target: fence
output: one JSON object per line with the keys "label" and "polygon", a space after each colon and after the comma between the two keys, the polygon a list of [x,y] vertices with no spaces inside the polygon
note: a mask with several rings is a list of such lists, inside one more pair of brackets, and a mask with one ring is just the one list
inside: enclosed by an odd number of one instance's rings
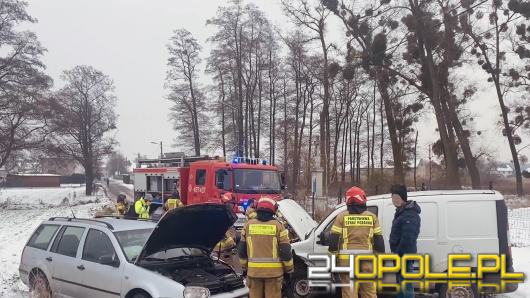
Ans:
{"label": "fence", "polygon": [[511,245],[517,247],[521,247],[530,246],[530,208],[519,208],[517,209],[511,209],[508,211],[508,215],[510,231],[510,239]]}

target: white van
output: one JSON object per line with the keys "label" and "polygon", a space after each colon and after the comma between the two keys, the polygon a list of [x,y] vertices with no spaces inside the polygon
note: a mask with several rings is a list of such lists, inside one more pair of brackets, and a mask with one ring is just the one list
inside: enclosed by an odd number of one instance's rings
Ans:
{"label": "white van", "polygon": [[[498,254],[506,254],[508,271],[513,271],[509,241],[507,210],[503,197],[499,192],[487,190],[459,190],[455,191],[434,191],[412,192],[408,193],[408,199],[416,201],[421,208],[421,229],[417,244],[419,254],[430,254],[432,262],[431,272],[447,272],[447,255],[453,253],[471,253],[475,260],[470,264],[476,268],[476,255],[485,253]],[[303,297],[310,293],[303,275],[307,273],[307,267],[310,263],[307,259],[308,254],[327,252],[331,226],[337,215],[347,209],[344,203],[338,206],[317,225],[308,215],[300,217],[301,206],[291,200],[281,200],[279,204],[279,209],[289,223],[293,222],[293,228],[299,236],[300,240],[292,244],[293,250],[297,257],[295,261],[296,272],[293,279],[293,292],[299,297]],[[368,210],[377,215],[384,234],[386,252],[390,254],[390,247],[388,242],[395,211],[390,194],[368,197]],[[452,289],[459,290],[460,295],[464,291],[467,295],[457,297],[478,297],[475,289]],[[446,286],[438,285],[434,290],[440,293],[442,297],[452,297],[451,292],[446,296]],[[507,287],[506,291],[511,292],[517,290],[517,283]]]}

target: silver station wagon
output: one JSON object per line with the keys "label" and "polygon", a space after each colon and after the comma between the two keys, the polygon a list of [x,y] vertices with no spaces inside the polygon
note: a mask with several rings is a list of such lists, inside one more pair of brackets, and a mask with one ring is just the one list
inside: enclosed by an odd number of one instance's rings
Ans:
{"label": "silver station wagon", "polygon": [[212,248],[223,238],[226,231],[236,220],[236,216],[224,206],[208,204],[192,206],[171,210],[158,222],[142,221],[111,218],[82,219],[76,218],[51,218],[40,225],[31,236],[23,251],[19,271],[21,279],[30,289],[32,297],[123,297],[130,298],[169,297],[247,297],[248,291],[241,276],[236,273],[228,264],[211,257]]}

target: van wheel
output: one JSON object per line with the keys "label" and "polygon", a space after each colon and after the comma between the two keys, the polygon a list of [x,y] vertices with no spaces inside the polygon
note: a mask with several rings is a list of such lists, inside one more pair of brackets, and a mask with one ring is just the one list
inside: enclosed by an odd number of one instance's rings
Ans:
{"label": "van wheel", "polygon": [[52,293],[50,288],[49,283],[44,273],[39,270],[31,272],[29,277],[30,289],[30,297],[35,298],[52,298]]}
{"label": "van wheel", "polygon": [[448,290],[448,285],[446,284],[442,284],[439,289],[438,293],[440,298],[479,298],[480,296],[478,295],[476,286],[455,286]]}
{"label": "van wheel", "polygon": [[292,279],[290,287],[291,287],[290,292],[293,294],[292,297],[299,298],[304,298],[309,297],[311,293],[311,289],[309,285],[309,282],[306,276],[300,275],[294,275]]}

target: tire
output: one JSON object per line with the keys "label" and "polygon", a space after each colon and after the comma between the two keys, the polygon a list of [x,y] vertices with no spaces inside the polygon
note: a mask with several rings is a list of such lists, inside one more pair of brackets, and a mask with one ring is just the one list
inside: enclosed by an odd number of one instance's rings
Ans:
{"label": "tire", "polygon": [[448,292],[448,283],[443,283],[438,290],[439,298],[479,298],[481,297],[478,293],[476,285],[473,285],[469,287],[460,286],[456,286],[452,288],[450,292]]}
{"label": "tire", "polygon": [[35,298],[52,298],[52,292],[48,281],[44,273],[39,270],[35,271],[32,271],[29,278],[30,286],[29,285],[30,291],[30,297]]}
{"label": "tire", "polygon": [[130,297],[133,298],[151,298],[150,296],[144,293],[140,292],[134,294]]}
{"label": "tire", "polygon": [[306,276],[302,274],[296,274],[292,277],[291,281],[288,286],[289,286],[288,292],[290,295],[290,297],[299,298],[305,298],[310,297],[311,293],[311,289],[309,286],[309,282]]}

